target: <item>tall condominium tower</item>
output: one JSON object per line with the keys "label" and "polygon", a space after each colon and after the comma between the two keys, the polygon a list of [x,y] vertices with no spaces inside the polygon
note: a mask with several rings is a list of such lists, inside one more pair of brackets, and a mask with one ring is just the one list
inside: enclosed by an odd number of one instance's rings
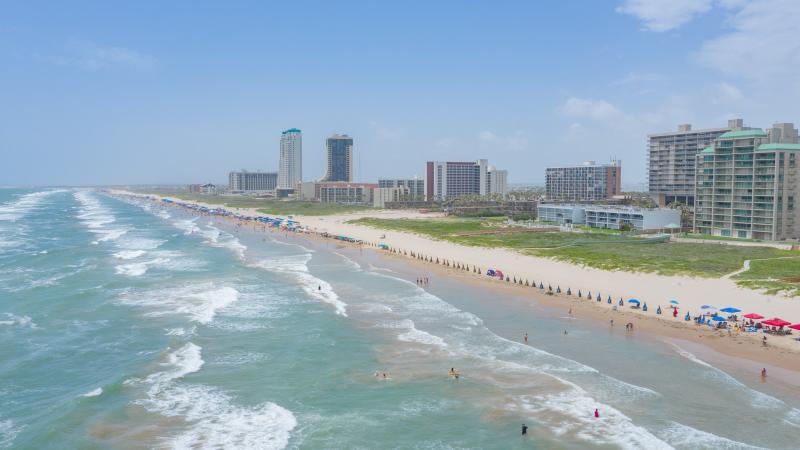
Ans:
{"label": "tall condominium tower", "polygon": [[729,237],[766,240],[800,239],[800,175],[797,170],[800,165],[800,144],[798,140],[798,131],[791,124],[783,123],[774,126],[766,132],[760,129],[731,131],[720,135],[713,143],[698,154],[696,166],[694,231],[698,233]]}
{"label": "tall condominium tower", "polygon": [[674,132],[657,133],[648,135],[648,191],[661,207],[676,202],[691,206],[694,202],[695,168],[697,154],[706,147],[711,146],[716,138],[726,132],[744,129],[742,119],[728,120],[728,127],[692,130],[691,124],[683,124],[678,126],[678,130]]}
{"label": "tall condominium tower", "polygon": [[321,181],[330,182],[338,181],[353,182],[353,139],[347,135],[335,134],[326,139],[326,149],[327,153],[326,166],[326,173]]}
{"label": "tall condominium tower", "polygon": [[583,165],[577,166],[546,168],[546,196],[548,200],[572,202],[590,202],[610,199],[621,192],[621,161],[616,160],[608,164],[596,164],[592,161],[585,162]]}
{"label": "tall condominium tower", "polygon": [[302,133],[300,129],[293,128],[282,132],[280,143],[279,165],[277,185],[278,189],[294,189],[298,183],[302,182]]}

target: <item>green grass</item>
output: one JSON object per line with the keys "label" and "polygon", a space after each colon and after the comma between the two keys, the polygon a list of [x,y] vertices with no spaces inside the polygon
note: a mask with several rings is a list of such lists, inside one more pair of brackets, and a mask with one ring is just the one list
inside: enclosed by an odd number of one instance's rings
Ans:
{"label": "green grass", "polygon": [[800,255],[799,257],[788,259],[779,259],[760,261],[751,261],[749,270],[734,277],[738,284],[744,286],[756,289],[764,289],[769,293],[776,293],[781,291],[793,295],[800,295]]}
{"label": "green grass", "polygon": [[[382,229],[411,232],[442,240],[473,246],[510,248],[526,254],[547,257],[601,269],[656,273],[668,275],[678,274],[705,277],[718,277],[735,271],[741,268],[745,260],[794,256],[799,259],[753,262],[753,272],[735,278],[741,285],[749,285],[758,280],[758,288],[783,290],[800,287],[798,283],[767,280],[766,274],[772,274],[775,268],[781,267],[776,273],[800,275],[800,252],[763,247],[752,247],[661,242],[655,243],[642,238],[606,233],[527,232],[517,229],[505,229],[503,233],[471,236],[462,236],[458,234],[496,229],[501,219],[386,219],[364,218],[350,222]],[[781,277],[773,274],[773,278]]]}
{"label": "green grass", "polygon": [[233,195],[229,196],[212,196],[161,191],[155,192],[146,192],[148,193],[172,197],[190,201],[195,201],[215,205],[222,205],[235,208],[257,208],[259,212],[269,215],[295,215],[318,216],[370,210],[370,207],[358,205],[347,205],[301,201],[283,201],[271,199],[259,199],[250,197]]}

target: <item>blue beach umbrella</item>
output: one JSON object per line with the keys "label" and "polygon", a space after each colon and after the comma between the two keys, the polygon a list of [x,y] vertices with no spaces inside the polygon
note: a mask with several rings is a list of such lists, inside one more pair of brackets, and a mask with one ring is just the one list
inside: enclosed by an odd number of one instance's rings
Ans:
{"label": "blue beach umbrella", "polygon": [[712,317],[711,320],[721,322],[728,320],[724,318],[719,316],[714,316],[716,317]]}
{"label": "blue beach umbrella", "polygon": [[677,300],[673,299],[668,302],[673,305],[677,305],[680,303]]}
{"label": "blue beach umbrella", "polygon": [[720,310],[721,312],[730,313],[736,313],[741,311],[740,309],[732,307],[727,307]]}
{"label": "blue beach umbrella", "polygon": [[640,304],[640,301],[636,299],[632,299],[628,300],[628,303],[630,303],[638,305]]}
{"label": "blue beach umbrella", "polygon": [[716,307],[709,305],[703,305],[702,304],[701,309],[716,309]]}

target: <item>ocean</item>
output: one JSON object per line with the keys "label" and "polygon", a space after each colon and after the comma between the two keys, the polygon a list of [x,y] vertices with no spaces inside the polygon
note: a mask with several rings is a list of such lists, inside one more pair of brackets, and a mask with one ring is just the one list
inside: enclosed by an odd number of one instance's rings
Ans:
{"label": "ocean", "polygon": [[[124,200],[86,189],[1,189],[0,202],[0,448],[47,449],[100,448],[372,449],[586,449],[712,449],[797,448],[800,434],[800,399],[751,377],[729,374],[677,345],[627,334],[621,328],[570,317],[514,294],[498,293],[433,274],[374,252],[272,232],[267,233],[143,201]],[[414,283],[417,276],[430,276],[427,287]],[[451,367],[462,375],[457,379],[447,375]],[[519,434],[523,423],[530,427],[526,436]],[[520,342],[523,332],[529,333],[529,344]]]}

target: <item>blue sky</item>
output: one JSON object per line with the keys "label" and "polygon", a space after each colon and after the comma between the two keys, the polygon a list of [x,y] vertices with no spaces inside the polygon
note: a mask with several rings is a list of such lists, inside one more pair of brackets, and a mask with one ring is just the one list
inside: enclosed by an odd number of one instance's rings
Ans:
{"label": "blue sky", "polygon": [[304,133],[304,179],[322,176],[324,138],[333,133],[349,133],[355,141],[357,179],[368,181],[383,177],[423,175],[425,160],[468,160],[487,158],[498,167],[509,169],[510,182],[543,181],[545,166],[622,158],[624,183],[645,182],[646,133],[668,131],[687,121],[697,128],[723,126],[727,118],[742,117],[747,125],[765,127],[777,121],[800,123],[800,2],[793,0],[671,0],[561,1],[355,2],[3,2],[0,15],[0,184],[97,184],[223,182],[229,170],[276,170],[280,130],[298,126]]}

